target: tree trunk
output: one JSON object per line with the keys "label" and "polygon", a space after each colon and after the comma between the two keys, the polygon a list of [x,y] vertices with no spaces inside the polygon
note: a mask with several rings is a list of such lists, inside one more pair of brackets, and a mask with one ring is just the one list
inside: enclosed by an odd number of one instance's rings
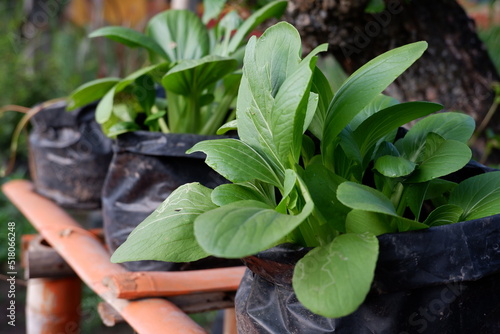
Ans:
{"label": "tree trunk", "polygon": [[[429,45],[427,52],[388,88],[386,93],[402,101],[423,100],[441,103],[448,110],[461,110],[472,116],[478,124],[482,121],[493,102],[494,95],[491,85],[492,81],[499,81],[499,77],[490,59],[484,46],[476,34],[474,23],[455,0],[421,0],[417,1],[385,0],[385,10],[376,14],[368,14],[365,10],[369,0],[290,0],[285,19],[294,25],[300,31],[305,44],[305,50],[322,43],[330,43],[329,50],[343,66],[347,73],[351,73],[371,59],[393,48],[416,41],[425,40]],[[496,133],[500,133],[500,113],[496,113],[489,125]]]}

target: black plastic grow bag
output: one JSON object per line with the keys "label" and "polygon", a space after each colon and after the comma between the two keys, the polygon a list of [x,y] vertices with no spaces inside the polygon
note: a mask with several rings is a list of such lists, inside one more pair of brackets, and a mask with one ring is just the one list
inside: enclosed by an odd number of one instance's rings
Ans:
{"label": "black plastic grow bag", "polygon": [[[189,155],[184,152],[200,141],[210,139],[220,139],[220,136],[204,136],[189,134],[166,134],[155,132],[138,131],[123,134],[116,140],[113,157],[103,190],[102,202],[105,237],[109,248],[113,251],[124,242],[133,229],[156,209],[168,196],[176,188],[186,183],[199,181],[202,185],[213,188],[227,181],[223,178],[204,163],[205,155],[198,152]],[[233,261],[211,258],[192,263],[172,263],[156,261],[136,261],[122,263],[128,270],[137,271],[198,269],[238,264],[242,265],[240,260]]]}
{"label": "black plastic grow bag", "polygon": [[29,136],[30,172],[36,191],[46,197],[50,198],[63,207],[79,209],[95,209],[101,206],[101,191],[112,156],[112,141],[102,133],[100,126],[94,120],[96,103],[68,112],[66,109],[66,101],[59,101],[41,110],[31,119],[32,129]]}
{"label": "black plastic grow bag", "polygon": [[[308,249],[290,245],[282,245],[245,259],[248,268],[235,298],[238,333],[293,333],[392,334],[425,333],[439,334],[500,333],[500,214],[490,217],[417,231],[382,235],[379,239],[380,252],[372,288],[364,303],[353,313],[345,317],[332,319],[319,316],[304,308],[297,298],[291,286],[294,264],[307,253]],[[450,177],[471,176],[491,169],[471,163],[467,172]]]}

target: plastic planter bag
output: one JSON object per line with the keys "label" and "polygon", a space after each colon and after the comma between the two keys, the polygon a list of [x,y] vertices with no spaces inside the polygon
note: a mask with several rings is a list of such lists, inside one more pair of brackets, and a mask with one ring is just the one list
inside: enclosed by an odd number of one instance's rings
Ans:
{"label": "plastic planter bag", "polygon": [[95,108],[96,104],[91,104],[79,109],[69,112],[65,110],[66,104],[63,100],[41,110],[31,119],[32,129],[29,136],[30,162],[30,172],[37,192],[53,200],[60,205],[67,208],[84,209],[95,209],[100,207],[102,187],[112,155],[112,141],[102,133],[100,126],[94,119]]}
{"label": "plastic planter bag", "polygon": [[[184,153],[196,143],[203,140],[222,138],[218,136],[202,136],[190,134],[166,134],[155,132],[138,131],[122,134],[116,141],[114,148],[115,153],[107,176],[103,191],[103,216],[106,241],[111,251],[116,250],[126,239],[133,229],[156,209],[168,196],[171,192],[181,185],[190,182],[199,182],[205,186],[213,188],[225,182],[224,178],[207,166],[204,161],[204,154],[196,153],[188,155]],[[240,260],[232,261],[209,258],[188,264],[153,261],[139,261],[122,263],[129,270],[138,271],[198,269],[236,264],[242,265]]]}
{"label": "plastic planter bag", "polygon": [[[500,327],[500,214],[489,217],[416,231],[381,235],[379,239],[380,252],[372,288],[364,303],[353,313],[343,318],[331,319],[319,316],[305,309],[297,299],[291,285],[295,263],[307,253],[308,249],[286,244],[274,248],[245,259],[248,268],[236,296],[237,325],[240,333],[293,333],[390,334],[425,333],[440,334],[499,333]],[[489,170],[488,168],[477,168],[477,164],[472,163],[464,170],[450,178],[469,176]]]}

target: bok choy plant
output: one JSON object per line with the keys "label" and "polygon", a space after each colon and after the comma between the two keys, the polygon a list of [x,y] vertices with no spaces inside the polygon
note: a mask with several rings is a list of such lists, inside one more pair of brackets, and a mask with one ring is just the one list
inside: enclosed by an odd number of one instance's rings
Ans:
{"label": "bok choy plant", "polygon": [[[104,27],[93,32],[90,37],[106,37],[130,47],[142,48],[149,53],[151,65],[142,68],[124,78],[102,78],[87,83],[79,87],[68,97],[68,110],[82,106],[96,100],[101,99],[96,110],[96,119],[102,126],[105,133],[111,137],[130,131],[142,130],[209,135],[214,134],[220,126],[235,116],[231,107],[237,94],[241,73],[237,72],[243,50],[242,43],[255,27],[268,18],[280,16],[286,7],[287,1],[274,1],[254,12],[250,17],[243,21],[235,11],[228,13],[210,30],[197,15],[187,10],[169,10],[156,15],[148,22],[145,34],[125,27]],[[209,15],[203,17],[207,21],[220,14],[221,7],[211,8]],[[166,98],[158,94],[158,90],[165,91]]]}
{"label": "bok choy plant", "polygon": [[[400,103],[380,93],[422,55],[428,46],[423,41],[393,49],[372,60],[350,76],[334,95],[323,73],[315,66],[317,54],[327,49],[322,44],[301,60],[301,40],[295,28],[283,22],[268,28],[260,38],[252,37],[246,47],[242,77],[237,100],[236,120],[223,128],[236,127],[240,139],[203,140],[188,151],[207,154],[206,163],[231,182],[211,189],[196,183],[185,184],[174,192],[145,220],[132,232],[125,243],[111,256],[114,262],[137,260],[192,261],[211,255],[229,258],[243,258],[283,243],[292,243],[312,248],[296,265],[293,278],[293,287],[300,302],[311,311],[327,317],[341,317],[355,311],[366,297],[372,283],[379,250],[377,236],[385,233],[415,230],[487,216],[500,212],[500,172],[486,173],[466,180],[459,184],[440,178],[463,168],[470,160],[471,152],[466,144],[474,129],[474,121],[467,115],[449,112],[434,114],[443,106],[426,102]],[[425,116],[404,135],[400,126]]]}

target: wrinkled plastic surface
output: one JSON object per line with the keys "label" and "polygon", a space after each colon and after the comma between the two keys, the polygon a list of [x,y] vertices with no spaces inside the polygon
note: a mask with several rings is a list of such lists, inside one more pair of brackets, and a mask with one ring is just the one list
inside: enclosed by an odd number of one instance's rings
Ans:
{"label": "wrinkled plastic surface", "polygon": [[63,207],[78,209],[95,209],[101,206],[101,191],[112,156],[112,141],[103,134],[99,125],[94,120],[96,103],[69,112],[65,111],[66,103],[62,100],[41,110],[31,119],[32,129],[29,136],[30,166],[31,177],[37,192],[53,200]]}
{"label": "wrinkled plastic surface", "polygon": [[[155,210],[168,196],[176,188],[186,183],[193,182],[198,182],[207,187],[213,188],[227,181],[204,163],[205,155],[198,152],[189,155],[184,152],[198,142],[203,140],[221,138],[220,136],[202,136],[190,134],[165,134],[156,132],[138,131],[122,134],[116,141],[114,148],[114,153],[104,187],[102,200],[104,228],[107,244],[112,252],[123,243],[134,228]],[[136,271],[202,269],[208,267],[217,267],[236,264],[242,265],[240,260],[232,261],[210,258],[187,264],[183,263],[172,263],[156,261],[136,261],[122,263],[128,270]]]}
{"label": "wrinkled plastic surface", "polygon": [[[439,334],[500,333],[500,214],[490,217],[417,231],[389,234],[379,236],[380,253],[371,291],[363,304],[351,315],[335,319],[321,317],[307,310],[298,302],[291,286],[294,264],[307,253],[308,249],[288,244],[282,245],[243,260],[248,268],[236,296],[236,312],[239,333],[297,333],[386,334],[426,333]],[[472,162],[468,165],[469,171],[463,171],[450,177],[455,178],[474,175],[491,170]]]}

